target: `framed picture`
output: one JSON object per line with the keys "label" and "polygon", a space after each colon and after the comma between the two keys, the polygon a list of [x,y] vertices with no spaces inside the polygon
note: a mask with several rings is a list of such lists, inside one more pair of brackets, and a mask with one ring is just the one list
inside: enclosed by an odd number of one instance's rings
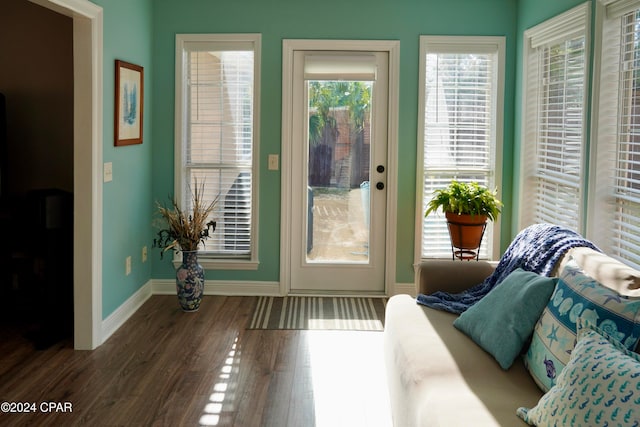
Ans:
{"label": "framed picture", "polygon": [[114,145],[119,146],[141,144],[143,140],[143,111],[144,89],[144,72],[143,67],[122,61],[116,59],[115,64],[115,103],[114,138]]}

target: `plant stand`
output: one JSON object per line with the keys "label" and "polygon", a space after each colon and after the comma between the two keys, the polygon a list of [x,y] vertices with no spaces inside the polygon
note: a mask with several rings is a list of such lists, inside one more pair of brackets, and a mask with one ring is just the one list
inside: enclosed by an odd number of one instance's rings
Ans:
{"label": "plant stand", "polygon": [[[453,220],[448,217],[447,224],[450,237],[452,250],[452,259],[469,260],[474,259],[479,260],[480,247],[486,227],[486,220],[481,223],[465,223]],[[469,234],[475,235],[470,239]]]}

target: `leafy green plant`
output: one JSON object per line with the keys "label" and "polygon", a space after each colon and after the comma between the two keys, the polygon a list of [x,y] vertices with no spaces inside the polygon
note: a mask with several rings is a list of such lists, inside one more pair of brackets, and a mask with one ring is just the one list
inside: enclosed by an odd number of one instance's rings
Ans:
{"label": "leafy green plant", "polygon": [[475,182],[468,183],[464,183],[454,180],[445,188],[436,190],[432,198],[427,205],[425,216],[441,208],[445,212],[449,212],[458,214],[481,215],[485,215],[492,221],[496,219],[500,213],[503,205],[501,201],[497,198],[497,190],[491,191],[486,187],[482,186]]}

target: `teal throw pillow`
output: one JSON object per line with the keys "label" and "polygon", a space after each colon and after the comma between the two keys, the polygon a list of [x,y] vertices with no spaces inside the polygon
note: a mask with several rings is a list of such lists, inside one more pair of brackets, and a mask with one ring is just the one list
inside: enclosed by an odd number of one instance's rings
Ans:
{"label": "teal throw pillow", "polygon": [[634,349],[640,336],[640,299],[628,298],[601,284],[583,272],[571,259],[560,273],[560,279],[552,296],[535,327],[531,343],[525,356],[525,364],[534,380],[545,393],[555,384],[557,377],[568,362],[576,342],[576,326],[579,319],[598,327],[618,340],[630,350]]}
{"label": "teal throw pillow", "polygon": [[545,426],[557,425],[562,426],[635,426],[640,425],[640,355],[627,350],[623,345],[604,332],[589,325],[578,332],[578,341],[566,366],[558,376],[556,384],[542,397],[533,409],[519,408],[516,413],[530,425]]}
{"label": "teal throw pillow", "polygon": [[502,368],[506,370],[512,365],[531,335],[535,325],[553,292],[557,279],[542,276],[518,268],[510,274],[482,299],[460,315],[454,322],[454,326],[472,338],[477,344],[494,357]]}

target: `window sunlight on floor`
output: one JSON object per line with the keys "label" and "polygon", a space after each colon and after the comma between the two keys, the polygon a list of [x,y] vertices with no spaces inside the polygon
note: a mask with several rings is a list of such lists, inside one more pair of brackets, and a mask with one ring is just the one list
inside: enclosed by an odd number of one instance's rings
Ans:
{"label": "window sunlight on floor", "polygon": [[[281,425],[296,425],[300,419],[294,417],[302,416],[308,424],[303,427],[392,427],[391,418],[383,356],[383,332],[359,331],[308,330],[302,332],[303,356],[297,356],[307,360],[300,366],[291,367],[291,371],[311,380],[306,383],[305,391],[309,393],[312,400],[307,408],[290,408],[289,419],[283,420]],[[236,414],[231,408],[236,406],[238,395],[238,379],[242,349],[239,337],[236,336],[224,362],[210,388],[208,399],[200,414],[199,425],[204,427],[233,425]],[[263,418],[264,425],[273,425],[273,419]],[[292,401],[287,405],[297,405]],[[284,407],[286,415],[287,402]]]}
{"label": "window sunlight on floor", "polygon": [[234,384],[230,384],[232,373],[237,375],[239,360],[237,353],[238,337],[236,337],[223,367],[221,368],[218,382],[213,385],[211,394],[199,422],[200,426],[218,426],[226,397],[229,401],[227,395]]}
{"label": "window sunlight on floor", "polygon": [[356,427],[391,427],[391,419],[383,356],[383,336],[382,332],[332,331],[308,331],[307,335],[312,373],[313,391],[315,405],[316,427],[337,427],[341,426]]}

